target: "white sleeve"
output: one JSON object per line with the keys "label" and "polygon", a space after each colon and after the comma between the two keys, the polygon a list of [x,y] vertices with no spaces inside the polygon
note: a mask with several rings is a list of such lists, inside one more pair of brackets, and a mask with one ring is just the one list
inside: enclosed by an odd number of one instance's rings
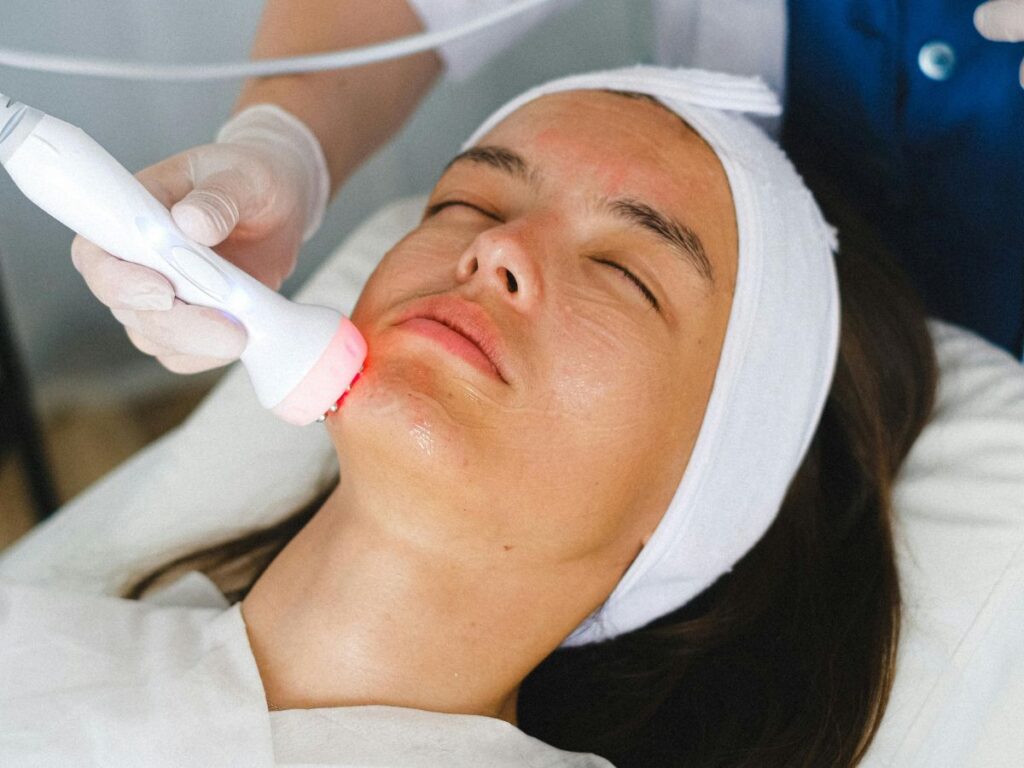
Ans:
{"label": "white sleeve", "polygon": [[[537,25],[557,11],[565,9],[579,0],[553,0],[531,10],[476,33],[441,46],[439,53],[446,67],[447,74],[457,81],[466,80],[490,60],[515,44]],[[410,7],[421,19],[427,31],[432,32],[451,29],[471,20],[514,4],[518,0],[407,0]]]}

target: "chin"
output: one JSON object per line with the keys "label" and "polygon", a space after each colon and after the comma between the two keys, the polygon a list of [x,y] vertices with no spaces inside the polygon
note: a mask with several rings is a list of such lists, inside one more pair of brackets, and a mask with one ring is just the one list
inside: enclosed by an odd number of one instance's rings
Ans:
{"label": "chin", "polygon": [[376,361],[358,381],[339,408],[326,422],[329,434],[344,468],[346,461],[358,460],[358,454],[373,455],[386,462],[410,461],[435,474],[457,473],[474,447],[467,442],[480,433],[461,418],[455,401],[459,396],[452,384],[450,372],[422,360],[404,359],[400,361]]}

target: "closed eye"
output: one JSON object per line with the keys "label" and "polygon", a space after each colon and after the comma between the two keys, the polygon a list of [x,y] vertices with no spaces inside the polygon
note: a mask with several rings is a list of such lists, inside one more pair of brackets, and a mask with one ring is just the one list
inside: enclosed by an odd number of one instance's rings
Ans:
{"label": "closed eye", "polygon": [[657,299],[644,283],[629,270],[616,262],[596,257],[595,261],[612,267],[617,270],[633,283],[655,310],[660,311],[660,305]]}
{"label": "closed eye", "polygon": [[428,207],[424,214],[424,218],[430,218],[434,216],[449,207],[460,206],[468,208],[478,212],[483,215],[496,221],[501,221],[500,217],[480,207],[462,200],[449,200],[434,204]]}

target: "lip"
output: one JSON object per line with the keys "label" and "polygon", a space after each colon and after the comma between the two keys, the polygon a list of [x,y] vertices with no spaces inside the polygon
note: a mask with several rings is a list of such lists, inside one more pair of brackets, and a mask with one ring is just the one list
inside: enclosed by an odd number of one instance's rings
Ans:
{"label": "lip", "polygon": [[502,336],[486,311],[479,304],[450,296],[432,296],[417,302],[403,313],[396,324],[410,331],[435,339],[451,352],[461,357],[482,371],[507,383],[504,346]]}

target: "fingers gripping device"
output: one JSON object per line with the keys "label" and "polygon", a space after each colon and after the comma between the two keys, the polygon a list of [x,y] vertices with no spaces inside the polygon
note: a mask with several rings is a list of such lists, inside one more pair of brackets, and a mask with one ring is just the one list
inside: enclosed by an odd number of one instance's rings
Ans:
{"label": "fingers gripping device", "polygon": [[178,298],[190,304],[214,308],[235,317],[247,329],[248,343],[241,357],[261,404],[286,421],[300,425],[323,419],[337,404],[361,370],[366,356],[366,342],[352,323],[334,309],[291,302],[211,250],[187,238],[175,224],[168,210],[130,173],[81,129],[0,94],[0,162],[22,192],[34,203],[62,223],[115,256],[158,271],[170,281]]}

